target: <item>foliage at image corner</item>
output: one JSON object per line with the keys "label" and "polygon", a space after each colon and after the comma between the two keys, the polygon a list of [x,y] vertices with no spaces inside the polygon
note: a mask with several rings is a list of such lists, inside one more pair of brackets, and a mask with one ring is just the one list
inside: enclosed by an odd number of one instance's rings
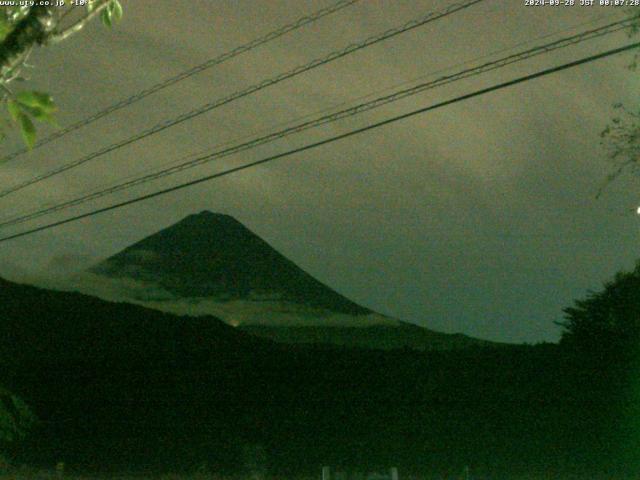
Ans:
{"label": "foliage at image corner", "polygon": [[[110,27],[121,20],[124,12],[120,0],[88,0],[84,7],[76,7],[12,6],[0,6],[0,102],[4,111],[9,114],[0,118],[0,141],[6,137],[6,131],[18,128],[25,144],[30,150],[36,144],[36,122],[45,122],[57,127],[54,115],[57,109],[51,94],[33,90],[24,90],[14,93],[11,87],[15,82],[23,82],[29,80],[22,76],[22,70],[29,66],[26,61],[35,46],[45,46],[59,42],[82,29],[84,25],[98,15],[105,26]],[[79,18],[73,18],[78,9],[83,11]],[[62,20],[73,19],[70,23]]]}

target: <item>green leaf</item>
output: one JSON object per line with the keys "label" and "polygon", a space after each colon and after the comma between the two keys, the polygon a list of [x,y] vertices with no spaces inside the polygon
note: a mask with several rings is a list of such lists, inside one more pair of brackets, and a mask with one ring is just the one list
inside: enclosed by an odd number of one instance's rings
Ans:
{"label": "green leaf", "polygon": [[0,18],[0,41],[4,40],[4,39],[8,34],[11,30],[11,25],[3,11],[2,13],[1,11]]}
{"label": "green leaf", "polygon": [[100,15],[101,20],[103,24],[109,28],[111,28],[112,25],[111,12],[110,6],[107,6],[107,7],[103,9]]}
{"label": "green leaf", "polygon": [[20,114],[22,113],[19,104],[17,104],[17,102],[13,100],[9,100],[7,104],[7,108],[10,115],[14,122],[18,123]]}
{"label": "green leaf", "polygon": [[112,7],[112,18],[115,23],[119,22],[122,18],[123,14],[123,9],[119,0],[112,0],[110,4],[110,7]]}
{"label": "green leaf", "polygon": [[33,123],[26,113],[20,112],[19,118],[19,122],[22,136],[25,143],[29,149],[33,148],[36,138],[36,131],[35,127]]}
{"label": "green leaf", "polygon": [[120,0],[110,0],[106,8],[101,12],[101,20],[106,26],[110,28],[115,23],[121,20],[123,13],[123,9],[119,1]]}
{"label": "green leaf", "polygon": [[51,112],[44,110],[40,108],[29,107],[21,105],[22,110],[30,115],[37,120],[40,121],[49,123],[53,125],[57,125],[53,116]]}
{"label": "green leaf", "polygon": [[56,109],[56,107],[51,96],[46,93],[35,91],[24,91],[16,94],[16,101],[22,105],[29,108],[41,110],[48,114],[53,113]]}

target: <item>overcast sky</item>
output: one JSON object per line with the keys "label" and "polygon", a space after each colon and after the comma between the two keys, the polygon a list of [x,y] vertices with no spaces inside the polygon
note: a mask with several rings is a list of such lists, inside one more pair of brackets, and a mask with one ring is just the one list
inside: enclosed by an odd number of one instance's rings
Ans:
{"label": "overcast sky", "polygon": [[[494,340],[521,342],[557,341],[562,309],[624,268],[631,268],[638,256],[639,218],[631,212],[638,202],[636,178],[625,178],[611,186],[598,201],[594,197],[610,168],[598,135],[613,114],[613,103],[637,101],[638,75],[624,68],[632,56],[625,54],[483,96],[225,178],[0,245],[0,275],[81,267],[106,257],[189,214],[206,209],[234,216],[305,270],[357,302],[385,314],[444,332],[459,332]],[[95,189],[226,142],[268,131],[278,125],[524,42],[533,47],[540,36],[565,31],[544,41],[604,23],[622,14],[622,10],[580,7],[524,7],[524,0],[488,0],[480,5],[404,34],[260,92],[0,200],[1,218]],[[322,0],[139,0],[124,2],[124,21],[111,31],[97,22],[62,44],[41,49],[31,58],[33,86],[52,93],[60,107],[59,123],[63,126],[166,78],[333,2]],[[442,0],[363,0],[357,4],[176,85],[0,168],[3,185],[22,181],[159,122],[423,14],[451,4]],[[256,159],[499,82],[630,42],[623,32],[418,95],[367,114],[241,154],[51,217],[56,219]],[[12,138],[3,146],[10,151],[20,143]]]}

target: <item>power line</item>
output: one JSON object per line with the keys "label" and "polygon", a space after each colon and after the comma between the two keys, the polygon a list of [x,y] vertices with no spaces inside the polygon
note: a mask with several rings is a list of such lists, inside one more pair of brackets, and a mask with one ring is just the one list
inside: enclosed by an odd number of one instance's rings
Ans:
{"label": "power line", "polygon": [[[213,58],[151,86],[115,103],[96,113],[51,134],[36,143],[32,149],[36,149],[72,132],[90,124],[108,115],[143,99],[155,93],[208,69],[221,64],[231,59],[276,39],[284,35],[356,3],[361,0],[341,0],[336,3],[301,18],[276,30],[270,32],[265,35]],[[30,151],[26,147],[0,158],[0,164],[10,161],[21,155]]]}
{"label": "power line", "polygon": [[[616,16],[614,13],[607,15],[600,15],[597,19],[584,22],[559,30],[541,35],[535,38],[495,50],[472,59],[457,63],[397,84],[380,89],[338,104],[309,113],[298,116],[292,119],[281,122],[273,126],[290,126],[299,121],[327,112],[333,111],[337,108],[359,101],[373,97],[378,94],[390,91],[397,88],[412,84],[420,80],[434,77],[438,74],[450,71],[457,67],[465,66],[471,64],[475,61],[486,59],[522,46],[530,45],[535,40],[541,40],[571,31],[583,26],[591,25],[605,18],[610,18]],[[137,176],[158,172],[158,168],[178,165],[203,155],[211,149],[206,149],[198,152],[194,152],[182,158],[169,161],[156,166],[147,168],[143,171],[127,175],[107,186],[89,189],[82,193],[83,197],[70,199],[62,204],[57,204],[53,202],[44,203],[41,207],[34,209],[28,214],[19,214],[1,219],[0,227],[25,221],[25,217],[32,218],[30,213],[47,212],[39,209],[47,209],[51,207],[57,211],[71,203],[75,205],[78,200],[90,200],[93,195],[103,193],[113,193],[113,191],[106,191],[124,184],[126,180],[141,178]],[[252,135],[244,135],[217,145],[216,148],[232,145],[236,142],[252,138]],[[271,129],[264,128],[259,132],[261,136]]]}
{"label": "power line", "polygon": [[404,89],[392,93],[309,121],[217,151],[188,160],[182,163],[129,180],[111,186],[34,212],[17,216],[0,222],[0,228],[14,225],[91,201],[113,193],[139,185],[228,156],[298,133],[362,113],[419,93],[447,84],[501,68],[514,63],[589,40],[611,34],[626,28],[632,20],[625,19],[541,45],[489,62]]}
{"label": "power line", "polygon": [[79,166],[120,148],[141,140],[154,134],[196,117],[241,98],[301,74],[398,35],[470,7],[485,0],[468,0],[464,2],[454,4],[443,10],[429,13],[395,28],[390,29],[380,34],[372,36],[360,42],[351,44],[343,49],[331,53],[324,57],[320,58],[234,93],[226,97],[211,102],[191,111],[163,122],[151,128],[119,142],[110,145],[79,159],[61,166],[6,189],[0,191],[0,198]]}
{"label": "power line", "polygon": [[610,50],[558,66],[543,70],[489,87],[485,88],[432,105],[399,115],[338,135],[259,160],[190,181],[108,206],[28,230],[0,238],[0,243],[59,226],[68,223],[150,199],[244,170],[312,149],[393,123],[421,114],[515,85],[565,70],[640,47],[640,41],[628,45]]}

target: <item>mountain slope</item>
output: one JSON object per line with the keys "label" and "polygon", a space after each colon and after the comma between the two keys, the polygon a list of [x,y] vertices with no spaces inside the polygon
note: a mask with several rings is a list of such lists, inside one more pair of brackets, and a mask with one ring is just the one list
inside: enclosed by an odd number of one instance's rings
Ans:
{"label": "mountain slope", "polygon": [[392,349],[396,348],[441,349],[460,348],[490,343],[459,334],[452,335],[431,331],[372,311],[346,298],[309,275],[232,217],[203,211],[141,240],[92,268],[78,281],[79,289],[100,296],[109,291],[107,298],[134,301],[155,309],[178,314],[215,316],[252,334],[282,343],[318,343],[357,347]]}
{"label": "mountain slope", "polygon": [[289,301],[339,312],[358,315],[370,313],[368,309],[358,305],[342,296],[303,271],[232,217],[204,211],[199,214],[189,216],[176,224],[138,242],[91,269],[92,273],[119,278],[126,278],[146,282],[154,282],[174,295],[191,298],[205,297],[223,300],[245,299]]}

